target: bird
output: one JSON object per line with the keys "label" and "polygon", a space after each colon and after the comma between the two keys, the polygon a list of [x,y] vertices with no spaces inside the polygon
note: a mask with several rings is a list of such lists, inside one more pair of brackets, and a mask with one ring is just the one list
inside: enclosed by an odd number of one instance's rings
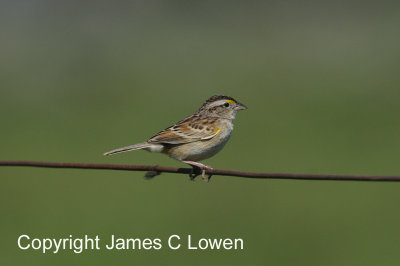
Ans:
{"label": "bird", "polygon": [[208,98],[194,114],[183,119],[171,126],[161,131],[144,142],[112,150],[103,154],[107,156],[123,152],[135,150],[145,150],[151,152],[162,153],[167,155],[172,158],[187,164],[194,168],[200,168],[202,179],[207,182],[212,175],[209,175],[207,180],[205,178],[206,171],[212,171],[213,167],[198,162],[209,158],[220,152],[230,138],[234,127],[233,122],[238,111],[247,109],[247,106],[226,95],[219,94]]}

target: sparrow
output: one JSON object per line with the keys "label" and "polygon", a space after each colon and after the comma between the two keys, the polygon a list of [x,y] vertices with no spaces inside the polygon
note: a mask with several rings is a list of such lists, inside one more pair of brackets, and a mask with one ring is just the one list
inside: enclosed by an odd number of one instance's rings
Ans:
{"label": "sparrow", "polygon": [[207,100],[194,114],[179,121],[172,126],[163,130],[144,142],[120,148],[104,153],[104,155],[108,155],[135,150],[145,150],[151,152],[163,153],[174,159],[190,165],[194,168],[199,167],[202,172],[202,179],[207,182],[211,176],[206,180],[205,175],[206,171],[212,171],[213,168],[199,162],[215,155],[226,145],[230,138],[234,127],[233,122],[238,111],[247,109],[247,107],[230,96],[222,95],[214,95]]}

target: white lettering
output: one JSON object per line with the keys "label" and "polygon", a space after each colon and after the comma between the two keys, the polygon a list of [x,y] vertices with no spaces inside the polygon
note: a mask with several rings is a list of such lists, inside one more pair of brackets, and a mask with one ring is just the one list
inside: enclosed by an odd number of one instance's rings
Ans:
{"label": "white lettering", "polygon": [[42,252],[45,253],[46,253],[46,250],[50,250],[52,246],[52,240],[47,238],[45,238],[44,240],[43,238],[42,248]]}
{"label": "white lettering", "polygon": [[235,239],[235,249],[238,249],[238,247],[237,243],[240,242],[240,249],[243,249],[243,239],[237,238],[239,239]]}
{"label": "white lettering", "polygon": [[155,238],[154,241],[154,249],[158,250],[162,248],[161,241],[161,239],[157,238]]}
{"label": "white lettering", "polygon": [[79,238],[75,239],[73,242],[74,252],[77,254],[81,253],[83,249],[83,240]]}
{"label": "white lettering", "polygon": [[[36,250],[41,248],[41,243],[40,239],[35,238],[35,240],[34,238],[31,242],[31,246],[33,249],[37,249]],[[36,242],[37,244],[37,245],[35,244]]]}
{"label": "white lettering", "polygon": [[60,239],[57,241],[54,239],[53,239],[55,247],[55,250],[53,252],[54,254],[58,253],[59,250],[61,246],[62,239]]}
{"label": "white lettering", "polygon": [[223,245],[224,249],[228,250],[231,249],[232,249],[233,242],[232,240],[227,238],[227,240],[226,238],[223,242]]}
{"label": "white lettering", "polygon": [[[208,243],[207,239],[205,239],[203,238],[199,240],[198,244],[199,248],[203,250],[208,248]],[[201,244],[204,242],[204,245]]]}
{"label": "white lettering", "polygon": [[174,249],[175,250],[180,248],[181,246],[181,244],[176,245],[178,246],[173,246],[171,243],[171,242],[173,238],[177,238],[178,240],[182,239],[177,235],[171,235],[168,239],[168,245],[170,249]]}
{"label": "white lettering", "polygon": [[20,249],[25,250],[29,248],[30,248],[30,244],[29,244],[26,246],[22,246],[21,244],[21,240],[22,238],[26,238],[28,240],[31,238],[27,235],[21,235],[18,239],[18,245]]}
{"label": "white lettering", "polygon": [[220,249],[222,241],[222,239],[216,240],[218,239],[208,239],[210,246],[211,249]]}
{"label": "white lettering", "polygon": [[191,235],[188,235],[188,249],[192,249],[196,250],[198,248],[196,247],[192,247],[191,244]]}
{"label": "white lettering", "polygon": [[180,248],[181,244],[176,245],[178,246],[173,246],[171,243],[171,242],[173,238],[178,238],[176,239],[180,240],[180,237],[177,235],[171,235],[168,240],[168,244],[171,249],[175,250]]}
{"label": "white lettering", "polygon": [[106,245],[106,248],[109,249],[109,250],[114,248],[114,235],[112,235],[111,238],[111,245],[109,246],[110,245]]}
{"label": "white lettering", "polygon": [[144,249],[148,250],[152,248],[152,244],[153,244],[151,239],[147,238],[143,240],[143,244],[142,244]]}

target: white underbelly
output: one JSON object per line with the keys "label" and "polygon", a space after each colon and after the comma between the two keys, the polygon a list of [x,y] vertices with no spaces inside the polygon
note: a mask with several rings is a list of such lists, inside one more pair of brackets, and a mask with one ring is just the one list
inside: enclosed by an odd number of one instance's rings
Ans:
{"label": "white underbelly", "polygon": [[204,160],[213,156],[223,149],[225,145],[229,140],[231,136],[232,130],[227,131],[229,132],[221,132],[220,134],[209,140],[199,141],[177,146],[171,149],[168,154],[172,158],[180,160],[199,161]]}

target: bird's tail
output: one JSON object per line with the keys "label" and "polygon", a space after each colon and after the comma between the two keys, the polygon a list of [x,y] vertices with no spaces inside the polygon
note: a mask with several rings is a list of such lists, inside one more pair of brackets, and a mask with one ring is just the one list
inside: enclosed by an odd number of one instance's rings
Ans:
{"label": "bird's tail", "polygon": [[104,155],[109,156],[107,155],[112,155],[118,153],[125,152],[133,150],[137,150],[142,149],[149,148],[153,145],[146,142],[142,142],[144,143],[140,143],[124,147],[120,148],[104,153]]}

